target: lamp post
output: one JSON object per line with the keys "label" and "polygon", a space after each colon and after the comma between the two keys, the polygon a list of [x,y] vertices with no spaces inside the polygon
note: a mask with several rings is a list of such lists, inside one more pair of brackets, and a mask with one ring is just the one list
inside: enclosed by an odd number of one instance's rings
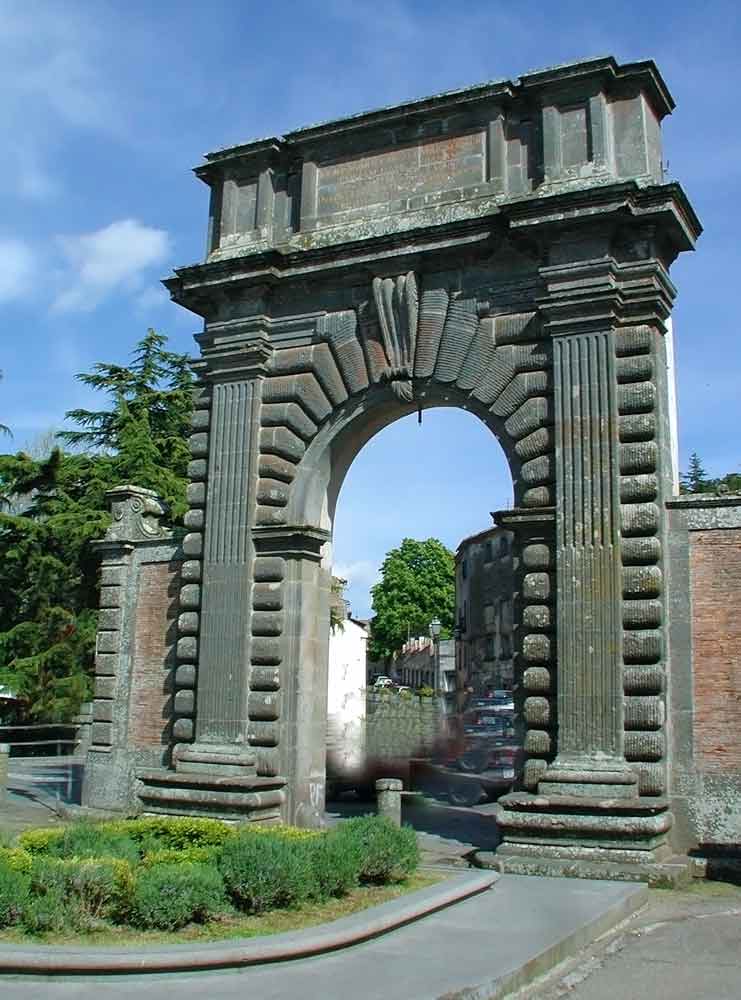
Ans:
{"label": "lamp post", "polygon": [[439,638],[441,630],[441,621],[435,616],[429,625],[429,629],[433,644],[434,676],[434,682],[432,686],[436,691],[441,689],[439,674]]}

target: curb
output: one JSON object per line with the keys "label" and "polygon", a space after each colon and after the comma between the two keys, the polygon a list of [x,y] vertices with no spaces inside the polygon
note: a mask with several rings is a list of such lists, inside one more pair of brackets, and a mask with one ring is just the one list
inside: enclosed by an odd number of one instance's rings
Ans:
{"label": "curb", "polygon": [[109,975],[197,971],[243,967],[289,961],[343,949],[392,931],[490,889],[500,877],[495,872],[480,873],[462,872],[452,876],[440,885],[429,887],[330,923],[300,931],[283,933],[264,938],[239,939],[199,946],[189,943],[136,952],[129,949],[90,948],[82,950],[67,946],[34,948],[0,945],[0,974],[44,976]]}

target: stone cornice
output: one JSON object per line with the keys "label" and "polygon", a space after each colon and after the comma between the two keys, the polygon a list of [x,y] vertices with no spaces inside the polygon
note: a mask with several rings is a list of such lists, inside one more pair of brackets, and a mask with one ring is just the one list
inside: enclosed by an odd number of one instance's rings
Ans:
{"label": "stone cornice", "polygon": [[662,255],[672,259],[679,252],[692,248],[702,229],[680,186],[675,183],[645,188],[632,181],[531,198],[493,208],[488,216],[364,239],[334,246],[296,249],[286,245],[270,250],[177,268],[173,276],[163,280],[174,301],[205,317],[213,313],[215,294],[236,295],[247,292],[268,298],[272,288],[279,283],[333,275],[340,271],[362,270],[363,274],[393,257],[403,271],[422,253],[468,252],[503,240],[508,233],[537,249],[545,260],[550,242],[559,239],[565,231],[577,234],[581,228],[601,229],[610,236],[615,231],[639,233],[652,226],[661,237]]}
{"label": "stone cornice", "polygon": [[253,542],[258,555],[305,559],[316,562],[321,561],[321,550],[332,534],[327,530],[305,525],[276,526],[257,526],[252,529]]}
{"label": "stone cornice", "polygon": [[546,287],[546,294],[537,299],[545,330],[553,336],[611,329],[617,326],[650,324],[664,328],[676,293],[665,267],[656,259],[622,263],[609,257],[588,261],[581,261],[540,268],[540,273]]}
{"label": "stone cornice", "polygon": [[489,81],[392,106],[375,109],[343,118],[314,124],[291,131],[282,136],[271,136],[216,150],[205,155],[207,163],[194,169],[197,175],[205,179],[214,166],[244,157],[260,159],[280,153],[286,154],[318,143],[356,135],[364,131],[379,128],[397,128],[413,117],[412,126],[416,126],[419,116],[442,113],[481,103],[512,102],[522,98],[529,101],[546,102],[550,93],[575,84],[583,88],[589,79],[602,82],[611,90],[619,92],[627,87],[644,90],[659,119],[671,113],[676,105],[653,59],[619,65],[613,56],[604,56],[533,71],[512,80]]}

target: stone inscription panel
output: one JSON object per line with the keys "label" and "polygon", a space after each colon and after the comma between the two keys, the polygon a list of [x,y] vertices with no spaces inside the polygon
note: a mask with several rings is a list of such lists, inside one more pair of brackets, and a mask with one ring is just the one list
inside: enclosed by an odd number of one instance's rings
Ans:
{"label": "stone inscription panel", "polygon": [[320,165],[317,172],[317,216],[321,219],[388,204],[392,211],[407,208],[407,199],[480,184],[485,180],[485,137],[483,131],[472,134],[431,140],[416,144]]}

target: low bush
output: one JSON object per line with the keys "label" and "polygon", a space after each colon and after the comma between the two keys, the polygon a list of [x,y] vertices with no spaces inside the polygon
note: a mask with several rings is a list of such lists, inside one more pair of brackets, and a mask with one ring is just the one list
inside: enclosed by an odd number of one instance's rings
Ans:
{"label": "low bush", "polygon": [[347,845],[347,849],[357,851],[361,859],[359,878],[361,882],[375,884],[404,881],[419,865],[419,851],[415,831],[410,827],[396,827],[387,817],[367,816],[344,821],[337,829],[336,837]]}
{"label": "low bush", "polygon": [[216,864],[221,851],[221,847],[207,846],[198,846],[179,849],[169,848],[157,848],[146,853],[141,863],[144,867],[151,867],[158,864]]}
{"label": "low bush", "polygon": [[203,864],[162,864],[142,869],[137,875],[134,886],[130,918],[132,925],[145,929],[176,930],[192,922],[203,922],[226,910],[224,883],[216,867]]}
{"label": "low bush", "polygon": [[7,848],[0,848],[0,866],[4,865],[14,870],[25,874],[29,874],[32,866],[33,858],[31,853],[21,848],[5,847]]}
{"label": "low bush", "polygon": [[0,928],[11,926],[15,924],[20,920],[29,890],[29,880],[27,875],[11,867],[4,861],[0,859]]}
{"label": "low bush", "polygon": [[105,829],[104,825],[85,822],[80,822],[63,829],[61,837],[50,841],[44,854],[49,857],[64,859],[79,858],[114,858],[124,860],[135,866],[140,860],[139,848],[133,839],[122,832],[113,832]]}
{"label": "low bush", "polygon": [[132,838],[145,852],[157,849],[185,850],[194,847],[219,847],[234,835],[234,828],[220,820],[194,817],[144,817],[135,819],[105,822],[100,824],[100,829],[107,834]]}
{"label": "low bush", "polygon": [[222,849],[219,865],[229,895],[238,908],[247,912],[260,913],[270,909],[298,905],[316,894],[316,879],[312,870],[309,849],[310,839],[292,841],[280,837],[272,838],[243,832],[226,843]]}
{"label": "low bush", "polygon": [[66,927],[87,931],[109,920],[124,921],[130,909],[133,886],[132,868],[126,860],[112,858],[70,859],[39,857],[34,860],[29,878],[30,893],[23,911],[22,921],[28,930],[35,932],[60,930]]}
{"label": "low bush", "polygon": [[316,898],[321,899],[344,896],[358,885],[362,863],[362,858],[359,843],[355,840],[340,835],[338,830],[334,830],[311,843],[310,854],[310,862],[316,883],[314,891]]}

